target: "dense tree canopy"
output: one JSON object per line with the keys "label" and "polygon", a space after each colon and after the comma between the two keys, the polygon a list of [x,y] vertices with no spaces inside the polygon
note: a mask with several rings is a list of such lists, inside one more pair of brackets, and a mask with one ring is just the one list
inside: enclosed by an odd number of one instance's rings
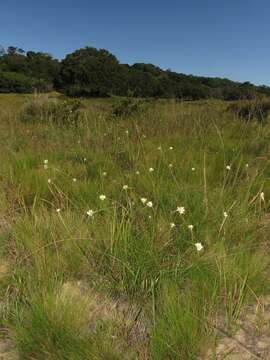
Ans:
{"label": "dense tree canopy", "polygon": [[59,72],[60,64],[58,60],[53,59],[51,55],[44,53],[30,51],[26,53],[22,49],[10,46],[7,51],[0,54],[0,92],[31,92],[35,90],[44,91],[48,91],[52,89],[55,80],[58,76]]}
{"label": "dense tree canopy", "polygon": [[46,53],[30,51],[26,52],[18,47],[10,46],[5,52],[1,47],[0,56],[0,92],[31,92],[35,90],[42,91],[48,91],[54,88],[70,96],[79,96],[102,97],[114,95],[125,96],[129,94],[139,97],[172,98],[177,98],[189,100],[195,100],[207,98],[214,98],[228,100],[235,100],[245,98],[252,98],[259,95],[270,95],[270,88],[266,86],[256,86],[248,82],[240,83],[226,79],[194,76],[174,72],[170,70],[164,70],[151,64],[137,63],[132,65],[120,64],[116,57],[106,50],[89,47],[77,50],[67,56],[61,61],[52,58],[52,56]]}
{"label": "dense tree canopy", "polygon": [[86,47],[66,56],[66,58],[62,61],[60,71],[58,78],[58,87],[64,91],[69,95],[82,96],[107,96],[114,93],[114,87],[117,81],[120,66],[118,60],[106,50],[102,49],[100,50],[90,47]]}

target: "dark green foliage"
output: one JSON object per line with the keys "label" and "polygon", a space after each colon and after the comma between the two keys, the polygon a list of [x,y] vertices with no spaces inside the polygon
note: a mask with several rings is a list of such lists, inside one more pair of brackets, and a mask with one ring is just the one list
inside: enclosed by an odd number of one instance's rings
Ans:
{"label": "dark green foliage", "polygon": [[127,96],[130,90],[135,97],[144,98],[178,98],[186,100],[196,100],[208,98],[214,98],[227,100],[250,99],[259,94],[270,95],[270,89],[265,86],[257,87],[248,82],[242,83],[233,82],[227,79],[201,77],[181,74],[167,70],[165,71],[151,64],[137,63],[131,66],[127,64],[120,64],[114,55],[103,49],[99,50],[94,48],[86,47],[66,56],[66,57],[61,63],[60,75],[56,81],[58,90],[59,90],[70,96],[84,96],[101,97],[113,95],[122,96]]}
{"label": "dark green foliage", "polygon": [[120,64],[116,57],[107,50],[90,47],[79,49],[68,55],[60,62],[46,53],[30,51],[26,53],[22,49],[10,46],[6,51],[0,51],[0,92],[31,92],[35,91],[46,92],[55,89],[68,96],[77,97],[85,96],[90,97],[127,96],[131,92],[137,98],[174,98],[186,100],[196,100],[210,98],[229,100],[252,99],[262,95],[270,96],[270,88],[266,86],[255,86],[249,82],[239,83],[227,79],[193,76],[162,69],[151,64],[137,63],[132,65]]}
{"label": "dark green foliage", "polygon": [[32,92],[34,88],[35,80],[20,73],[5,71],[7,72],[0,71],[0,93],[7,93],[11,92],[22,93],[27,93]]}
{"label": "dark green foliage", "polygon": [[86,48],[77,50],[73,53],[68,55],[62,62],[57,86],[70,96],[81,96],[104,97],[114,93],[114,87],[119,69],[119,64],[117,58],[104,49],[98,50],[87,46]]}
{"label": "dark green foliage", "polygon": [[23,50],[15,47],[9,47],[6,54],[3,52],[0,57],[0,92],[21,92],[30,93],[36,90],[42,92],[53,90],[53,84],[58,75],[59,69],[59,64],[58,60],[53,59],[49,54],[30,51],[25,54]]}
{"label": "dark green foliage", "polygon": [[255,119],[262,123],[266,121],[268,115],[270,110],[270,101],[265,99],[259,100],[261,99],[256,99],[254,100],[248,100],[235,102],[228,106],[227,110],[233,113],[238,117],[242,118],[246,121],[254,120]]}
{"label": "dark green foliage", "polygon": [[45,53],[29,51],[26,55],[26,59],[29,69],[29,74],[33,77],[37,79],[42,79],[51,84],[53,84],[53,83],[57,77],[59,72],[59,64],[58,60],[53,59],[49,54]]}

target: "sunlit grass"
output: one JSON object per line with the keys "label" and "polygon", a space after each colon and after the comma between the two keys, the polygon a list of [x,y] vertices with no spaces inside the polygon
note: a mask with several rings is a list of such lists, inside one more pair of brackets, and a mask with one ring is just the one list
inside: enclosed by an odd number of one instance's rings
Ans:
{"label": "sunlit grass", "polygon": [[[1,322],[17,345],[21,359],[127,359],[196,359],[212,340],[214,320],[221,315],[228,330],[239,315],[244,303],[258,300],[259,295],[269,292],[267,281],[269,261],[267,232],[269,200],[269,126],[232,119],[224,110],[224,104],[217,102],[193,103],[161,102],[153,103],[146,112],[127,119],[112,119],[108,116],[110,102],[87,102],[79,126],[70,128],[60,127],[44,121],[39,123],[23,122],[8,106],[1,118],[0,142],[3,149],[0,155],[1,165],[0,220],[1,258],[10,264],[10,271],[3,276],[1,292],[5,303]],[[86,307],[89,290],[125,305],[128,310],[139,309],[132,319],[124,320],[126,313],[122,310],[122,326],[113,320],[96,319],[96,326],[92,329],[88,320],[93,309]],[[59,298],[62,288],[70,281],[83,283],[87,291],[64,303]],[[21,97],[13,97],[14,106],[19,108],[23,103]]]}

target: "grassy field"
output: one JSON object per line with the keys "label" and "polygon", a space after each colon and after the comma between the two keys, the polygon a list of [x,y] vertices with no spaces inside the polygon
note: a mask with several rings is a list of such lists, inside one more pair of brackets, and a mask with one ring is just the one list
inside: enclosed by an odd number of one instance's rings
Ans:
{"label": "grassy field", "polygon": [[113,118],[109,116],[111,100],[86,100],[78,126],[61,126],[43,118],[33,122],[21,119],[20,111],[29,99],[26,95],[0,95],[0,251],[1,337],[10,339],[16,346],[20,359],[63,359],[67,360],[100,359],[181,359],[186,360],[203,358],[205,353],[214,343],[217,320],[221,318],[224,330],[231,332],[244,304],[258,302],[260,296],[269,293],[269,239],[270,223],[269,212],[270,175],[269,150],[270,127],[256,122],[246,123],[225,112],[226,104],[212,101],[188,103],[162,101],[150,104],[144,112],[128,118]]}

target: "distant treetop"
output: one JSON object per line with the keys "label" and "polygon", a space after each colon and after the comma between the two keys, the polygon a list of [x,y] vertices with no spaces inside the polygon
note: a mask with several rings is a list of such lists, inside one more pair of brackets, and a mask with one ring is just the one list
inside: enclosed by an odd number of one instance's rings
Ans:
{"label": "distant treetop", "polygon": [[19,47],[9,46],[6,51],[0,44],[0,92],[19,92],[48,91],[55,89],[70,96],[104,97],[114,95],[125,96],[132,94],[136,97],[171,98],[177,98],[187,100],[195,100],[209,98],[228,100],[247,99],[260,96],[270,96],[270,88],[266,86],[256,86],[247,81],[242,83],[232,81],[227,79],[195,76],[173,72],[169,69],[164,70],[152,64],[138,63],[132,65],[121,64],[115,56],[105,49],[97,49],[93,47],[86,47],[73,52],[60,61],[53,58],[49,53],[30,51],[26,52]]}

